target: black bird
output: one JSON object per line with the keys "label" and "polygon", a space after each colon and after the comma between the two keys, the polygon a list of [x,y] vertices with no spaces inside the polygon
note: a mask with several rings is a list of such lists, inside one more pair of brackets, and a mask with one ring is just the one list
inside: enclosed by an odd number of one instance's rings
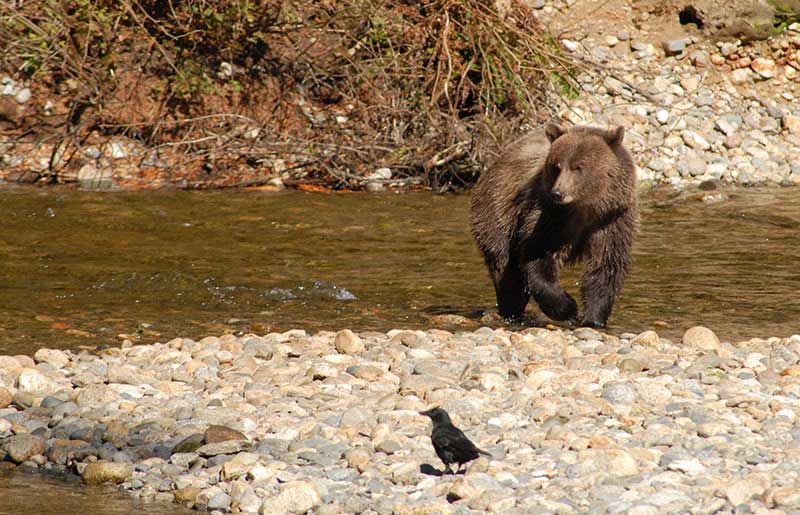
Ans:
{"label": "black bird", "polygon": [[476,447],[474,443],[468,439],[462,431],[453,425],[447,412],[443,408],[435,407],[419,413],[432,419],[433,427],[431,437],[433,446],[437,455],[446,466],[445,473],[452,473],[450,463],[458,463],[458,472],[464,464],[477,458],[481,454],[491,457],[491,454]]}

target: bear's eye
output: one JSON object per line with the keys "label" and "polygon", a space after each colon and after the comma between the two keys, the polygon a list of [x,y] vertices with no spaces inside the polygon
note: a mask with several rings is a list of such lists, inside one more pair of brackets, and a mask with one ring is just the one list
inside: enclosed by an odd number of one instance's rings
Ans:
{"label": "bear's eye", "polygon": [[560,164],[556,162],[552,165],[554,172],[558,173],[560,170]]}
{"label": "bear's eye", "polygon": [[579,164],[575,166],[575,171],[580,172],[582,172],[584,168],[583,169],[583,165]]}

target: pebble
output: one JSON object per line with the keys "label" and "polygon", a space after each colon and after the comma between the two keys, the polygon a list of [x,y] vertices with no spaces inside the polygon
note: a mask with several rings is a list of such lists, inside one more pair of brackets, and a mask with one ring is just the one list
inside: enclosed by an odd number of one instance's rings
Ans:
{"label": "pebble", "polygon": [[27,88],[23,88],[18,91],[14,97],[17,103],[21,104],[25,104],[31,99],[32,95],[31,90]]}
{"label": "pebble", "polygon": [[[307,513],[481,511],[512,513],[559,511],[574,513],[755,512],[767,506],[790,512],[800,507],[800,465],[794,451],[800,443],[796,426],[800,409],[800,336],[723,344],[710,328],[688,328],[679,342],[651,332],[615,335],[592,329],[529,329],[519,332],[485,327],[472,332],[419,331],[287,333],[210,337],[194,342],[125,346],[98,354],[40,350],[31,358],[0,356],[0,443],[0,460],[37,468],[77,471],[86,483],[113,483],[133,497],[167,496],[176,502],[212,512]],[[494,456],[473,461],[462,476],[439,476],[443,466],[430,443],[430,422],[417,412],[441,404],[471,439]],[[18,376],[24,371],[56,389],[47,395],[21,390]],[[109,377],[134,382],[139,385],[108,382]],[[182,366],[188,376],[174,380]]]}
{"label": "pebble", "polygon": [[681,136],[685,144],[692,148],[700,150],[708,150],[711,146],[705,137],[692,130],[685,130],[681,132]]}
{"label": "pebble", "polygon": [[789,113],[782,114],[782,125],[785,130],[791,134],[800,134],[800,116],[796,116]]}
{"label": "pebble", "polygon": [[691,41],[684,38],[680,39],[666,40],[661,43],[665,53],[667,56],[671,56],[679,54],[684,50]]}
{"label": "pebble", "polygon": [[754,59],[750,66],[752,70],[756,72],[761,78],[765,79],[769,79],[775,77],[775,63],[772,59],[759,57],[759,58]]}

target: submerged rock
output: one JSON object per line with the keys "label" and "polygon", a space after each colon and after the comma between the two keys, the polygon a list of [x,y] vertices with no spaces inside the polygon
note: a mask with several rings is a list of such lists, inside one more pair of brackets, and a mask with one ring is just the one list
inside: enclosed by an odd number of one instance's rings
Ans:
{"label": "submerged rock", "polygon": [[112,483],[117,484],[121,483],[131,477],[132,471],[131,466],[125,463],[101,462],[94,462],[86,465],[81,473],[83,480],[88,484]]}

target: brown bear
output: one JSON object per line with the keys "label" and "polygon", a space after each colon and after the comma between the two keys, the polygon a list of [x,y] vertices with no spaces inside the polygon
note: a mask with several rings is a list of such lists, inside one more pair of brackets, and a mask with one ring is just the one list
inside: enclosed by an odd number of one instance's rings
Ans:
{"label": "brown bear", "polygon": [[[543,131],[536,131],[512,143],[500,156],[491,168],[480,177],[472,193],[471,210],[472,233],[483,255],[494,285],[500,316],[512,319],[522,317],[531,294],[545,315],[555,320],[595,327],[605,327],[615,299],[621,288],[631,260],[630,253],[639,223],[636,195],[636,172],[632,157],[623,146],[624,127],[606,130],[597,127],[575,126],[568,129],[556,124],[548,124]],[[559,284],[559,267],[582,260],[587,263],[580,281],[583,309],[579,320],[576,301]]]}

